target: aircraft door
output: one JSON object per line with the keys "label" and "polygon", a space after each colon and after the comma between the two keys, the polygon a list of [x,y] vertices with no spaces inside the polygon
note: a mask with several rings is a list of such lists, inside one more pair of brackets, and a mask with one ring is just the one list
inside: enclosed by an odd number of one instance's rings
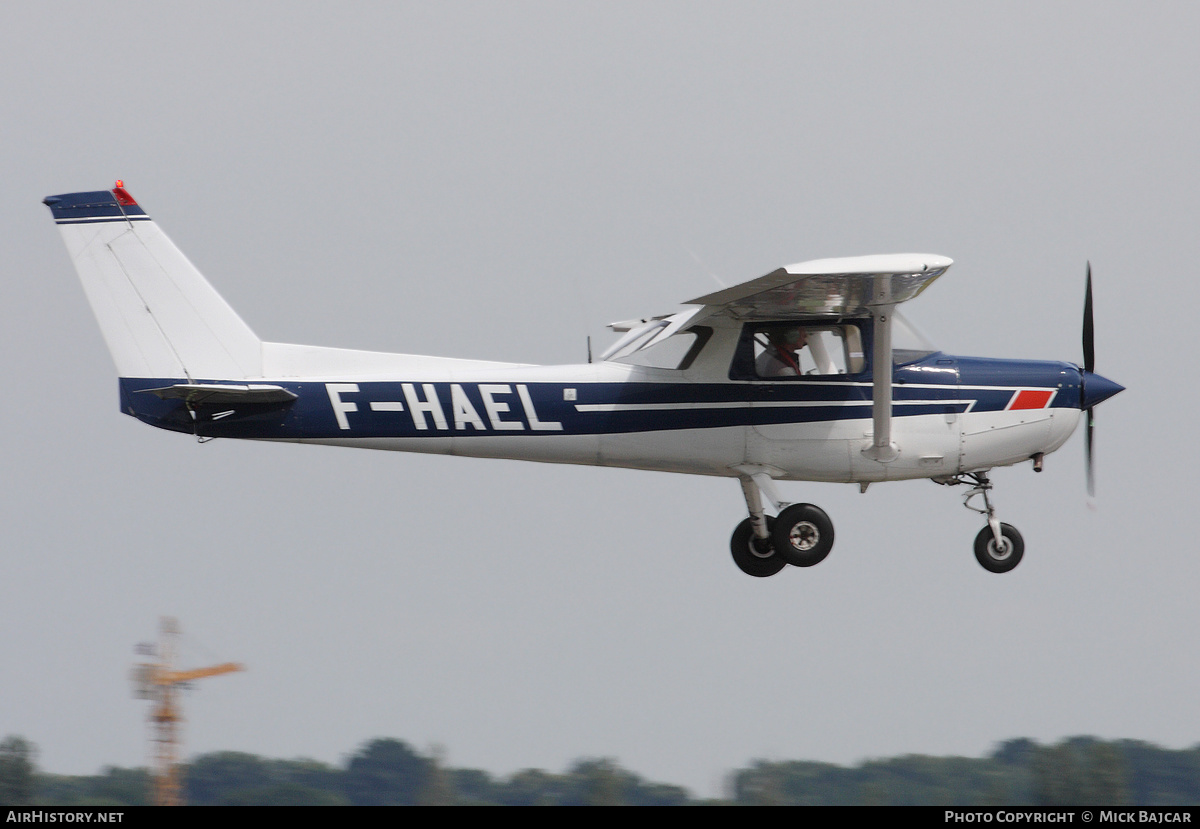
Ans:
{"label": "aircraft door", "polygon": [[790,476],[833,481],[850,480],[850,442],[861,435],[850,419],[862,394],[860,385],[852,379],[866,370],[861,329],[857,323],[819,322],[804,324],[794,322],[750,324],[744,330],[735,367],[742,367],[742,379],[751,379],[751,424],[747,432],[747,454],[751,462],[770,465],[785,470]]}

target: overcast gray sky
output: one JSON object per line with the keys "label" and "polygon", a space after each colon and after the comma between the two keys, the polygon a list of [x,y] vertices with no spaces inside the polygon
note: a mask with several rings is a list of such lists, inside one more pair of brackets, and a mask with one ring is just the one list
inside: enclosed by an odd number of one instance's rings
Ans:
{"label": "overcast gray sky", "polygon": [[[19,732],[40,746],[42,768],[70,774],[146,762],[145,704],[131,699],[126,670],[163,613],[181,618],[189,665],[242,660],[249,672],[203,681],[186,699],[188,754],[230,750],[335,761],[376,735],[445,747],[448,763],[506,773],[528,766],[560,770],[576,756],[609,756],[644,776],[717,794],[726,771],[756,758],[848,761],[904,753],[981,755],[1006,737],[1127,736],[1179,748],[1200,742],[1193,482],[1197,281],[1199,10],[1187,3],[319,3],[13,3],[0,30],[4,300],[0,307],[6,405],[1,408],[0,735]],[[980,519],[960,506],[960,494],[922,481],[873,487],[791,483],[783,494],[823,505],[837,525],[837,547],[820,567],[756,581],[730,562],[727,537],[746,509],[734,480],[215,440],[206,446],[119,415],[114,370],[42,196],[108,187],[118,177],[263,338],[278,341],[542,363],[578,362],[609,320],[674,311],[680,301],[806,258],[917,250],[952,256],[956,266],[905,311],[951,354],[1077,360],[1085,260],[1096,269],[1098,371],[1130,388],[1098,409],[1098,499],[1088,508],[1080,432],[1034,476],[1028,465],[994,474],[1001,517],[1025,533],[1026,560],[1007,577],[986,574],[970,554]]]}

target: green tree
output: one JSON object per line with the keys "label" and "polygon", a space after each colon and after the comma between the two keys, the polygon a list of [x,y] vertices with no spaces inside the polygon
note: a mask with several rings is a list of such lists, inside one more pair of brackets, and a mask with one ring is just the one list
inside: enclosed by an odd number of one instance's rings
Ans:
{"label": "green tree", "polygon": [[1055,746],[1039,748],[1032,758],[1032,792],[1035,805],[1049,806],[1074,805],[1127,805],[1130,799],[1125,759],[1115,745],[1089,737],[1075,737],[1064,741]]}
{"label": "green tree", "polygon": [[291,760],[268,760],[267,765],[272,780],[282,783],[294,784],[306,788],[330,792],[341,798],[344,791],[344,770],[312,759],[293,759]]}
{"label": "green tree", "polygon": [[9,806],[21,806],[31,804],[33,799],[36,750],[34,745],[20,736],[10,735],[0,742],[0,803]]}
{"label": "green tree", "polygon": [[440,746],[434,746],[427,759],[428,765],[424,783],[419,798],[419,805],[426,806],[447,806],[454,805],[454,795],[451,777],[444,765],[444,749]]}
{"label": "green tree", "polygon": [[1181,751],[1166,749],[1142,741],[1122,740],[1117,745],[1128,768],[1128,785],[1131,804],[1142,807],[1187,805],[1200,802],[1200,746]]}
{"label": "green tree", "polygon": [[504,783],[498,787],[497,799],[502,805],[517,806],[537,806],[564,805],[568,786],[563,777],[537,769],[525,769],[514,774]]}
{"label": "green tree", "polygon": [[494,805],[500,802],[499,786],[488,772],[476,769],[446,769],[450,779],[450,784],[455,794],[456,805]]}
{"label": "green tree", "polygon": [[186,769],[184,778],[187,804],[196,805],[217,805],[223,803],[228,795],[246,789],[254,789],[270,785],[275,782],[266,761],[256,755],[239,752],[218,752],[197,757]]}
{"label": "green tree", "polygon": [[680,786],[667,784],[639,783],[636,789],[630,796],[629,805],[640,806],[682,806],[691,804],[691,799],[687,789]]}
{"label": "green tree", "polygon": [[1080,779],[1076,764],[1075,754],[1070,744],[1065,741],[1055,746],[1040,747],[1032,759],[1032,790],[1034,805],[1041,806],[1071,806],[1084,805],[1079,785]]}
{"label": "green tree", "polygon": [[1122,806],[1130,804],[1125,763],[1119,750],[1111,743],[1097,742],[1088,747],[1086,754],[1086,775],[1082,785],[1083,802],[1088,805]]}
{"label": "green tree", "polygon": [[615,761],[609,758],[581,759],[568,771],[574,790],[572,805],[604,806],[624,805],[627,801],[626,796],[633,782],[631,775],[620,768]]}
{"label": "green tree", "polygon": [[993,759],[1006,765],[1019,766],[1027,766],[1040,748],[1034,740],[1026,738],[1017,738],[1005,741],[999,744],[991,755]]}
{"label": "green tree", "polygon": [[404,742],[394,739],[377,739],[368,743],[351,758],[344,779],[345,793],[353,805],[417,805],[428,784],[432,762],[417,753]]}
{"label": "green tree", "polygon": [[99,776],[90,779],[94,780],[88,800],[95,804],[108,803],[133,806],[138,805],[149,805],[150,775],[146,768],[128,769],[110,766],[104,768]]}
{"label": "green tree", "polygon": [[221,805],[236,806],[338,806],[349,805],[345,798],[336,793],[304,786],[294,783],[280,783],[258,788],[237,790],[226,794],[221,801]]}
{"label": "green tree", "polygon": [[758,760],[751,768],[742,770],[733,776],[733,794],[735,802],[744,805],[766,806],[771,805],[781,805],[784,801],[782,778],[785,776],[779,764]]}

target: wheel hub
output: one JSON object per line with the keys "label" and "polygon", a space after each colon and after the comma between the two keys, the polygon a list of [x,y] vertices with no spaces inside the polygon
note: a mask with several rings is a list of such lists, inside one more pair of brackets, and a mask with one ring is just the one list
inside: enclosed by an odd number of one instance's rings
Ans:
{"label": "wheel hub", "polygon": [[758,558],[770,558],[774,553],[769,539],[759,539],[756,537],[752,537],[749,546],[749,550],[752,555]]}
{"label": "wheel hub", "polygon": [[997,561],[1002,561],[1008,558],[1012,554],[1013,546],[1007,539],[1003,539],[1001,544],[997,545],[994,538],[988,543],[988,551],[990,556]]}
{"label": "wheel hub", "polygon": [[801,552],[806,552],[812,549],[820,542],[820,532],[815,525],[805,520],[794,525],[789,532],[789,542],[794,549]]}

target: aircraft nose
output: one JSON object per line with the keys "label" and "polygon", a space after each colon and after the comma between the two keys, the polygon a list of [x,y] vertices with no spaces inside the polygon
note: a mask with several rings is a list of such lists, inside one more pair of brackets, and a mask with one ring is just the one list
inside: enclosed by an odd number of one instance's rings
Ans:
{"label": "aircraft nose", "polygon": [[1107,399],[1123,391],[1125,387],[1102,376],[1085,370],[1081,370],[1081,398],[1080,409],[1085,410],[1090,409]]}

